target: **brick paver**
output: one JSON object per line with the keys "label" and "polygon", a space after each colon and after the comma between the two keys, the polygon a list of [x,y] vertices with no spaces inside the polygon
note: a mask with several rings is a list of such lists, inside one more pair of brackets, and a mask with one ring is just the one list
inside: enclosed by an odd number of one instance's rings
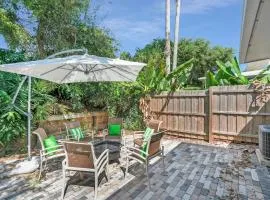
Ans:
{"label": "brick paver", "polygon": [[[181,143],[179,146],[169,153],[166,159],[166,175],[162,174],[162,169],[160,163],[155,164],[160,168],[158,169],[151,179],[151,190],[148,189],[146,177],[141,176],[140,178],[144,178],[141,184],[145,185],[143,191],[140,192],[146,196],[150,194],[156,197],[152,199],[255,199],[270,199],[270,191],[269,187],[270,181],[270,176],[267,167],[259,166],[254,151],[249,151],[244,149],[222,148],[185,143]],[[139,186],[131,182],[126,186],[125,186],[109,198],[111,200],[122,199],[121,196],[128,192],[130,185],[135,188]],[[150,191],[160,191],[161,195],[157,197]],[[136,198],[136,193],[132,197]]]}
{"label": "brick paver", "polygon": [[[130,171],[130,173],[125,180],[119,170],[111,171],[111,179],[109,183],[103,181],[101,189],[99,189],[99,199],[119,200],[138,199],[150,200],[163,199],[222,199],[249,199],[251,200],[270,199],[270,176],[267,168],[259,165],[254,152],[252,148],[247,150],[241,145],[244,148],[237,148],[237,145],[227,148],[223,148],[206,145],[194,144],[182,142],[177,144],[174,149],[167,153],[165,161],[166,165],[165,174],[162,169],[162,164],[159,160],[150,166],[151,189],[148,188],[144,168],[138,164],[134,164]],[[22,176],[20,177],[4,178],[0,180],[0,199],[59,199],[62,187],[62,177],[61,168],[51,173],[48,179],[36,183]],[[79,199],[84,200],[93,198],[93,187],[90,186],[91,178],[87,178],[83,181],[89,185],[83,186],[75,185],[68,188],[65,199]],[[171,144],[168,141],[166,145]]]}

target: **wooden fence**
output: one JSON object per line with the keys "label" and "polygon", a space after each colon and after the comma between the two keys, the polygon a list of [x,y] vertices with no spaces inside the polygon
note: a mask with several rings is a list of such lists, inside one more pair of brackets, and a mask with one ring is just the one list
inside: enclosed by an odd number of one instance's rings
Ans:
{"label": "wooden fence", "polygon": [[206,140],[210,142],[214,140],[226,140],[240,142],[258,143],[258,124],[270,124],[270,105],[269,101],[263,103],[260,98],[260,94],[247,86],[223,86],[221,87],[212,87],[208,90],[180,91],[172,94],[164,93],[152,97],[150,101],[150,112],[154,118],[163,120],[162,128],[168,129],[168,134],[181,137],[185,137]]}

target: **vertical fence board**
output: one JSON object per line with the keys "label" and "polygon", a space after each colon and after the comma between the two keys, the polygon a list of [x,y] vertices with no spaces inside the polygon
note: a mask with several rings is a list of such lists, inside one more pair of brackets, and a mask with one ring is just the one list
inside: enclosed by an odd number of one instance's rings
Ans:
{"label": "vertical fence board", "polygon": [[168,134],[172,133],[181,137],[187,137],[212,141],[212,139],[219,140],[228,140],[242,142],[258,142],[258,124],[270,124],[270,102],[261,102],[258,95],[253,89],[246,86],[223,86],[221,87],[212,87],[208,90],[182,91],[176,92],[168,97],[166,93],[159,95],[153,96],[150,103],[150,108],[154,118],[158,118],[163,121],[163,128],[168,129]]}

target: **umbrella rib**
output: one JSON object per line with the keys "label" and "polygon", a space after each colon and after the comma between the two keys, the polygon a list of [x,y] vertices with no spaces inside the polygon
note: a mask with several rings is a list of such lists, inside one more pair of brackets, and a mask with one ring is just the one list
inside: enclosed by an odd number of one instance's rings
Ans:
{"label": "umbrella rib", "polygon": [[133,75],[135,76],[137,75],[129,71],[119,67],[118,66],[110,65],[111,66],[112,66],[122,71],[124,71]]}
{"label": "umbrella rib", "polygon": [[89,69],[93,74],[96,81],[98,81],[95,73],[93,70],[97,65],[98,64],[95,65],[91,68]]}
{"label": "umbrella rib", "polygon": [[66,74],[60,82],[61,83],[73,72],[75,71],[77,67],[76,66],[72,66],[74,67],[70,72]]}
{"label": "umbrella rib", "polygon": [[[66,65],[62,65],[53,69],[43,73],[40,75],[42,76],[52,72],[65,66],[67,65],[65,64]],[[68,63],[68,65],[69,65],[69,64]],[[70,64],[70,66],[71,66],[71,65]]]}
{"label": "umbrella rib", "polygon": [[[93,70],[93,72],[101,71],[104,70],[108,69],[115,68],[115,66],[110,66],[112,67],[105,67],[107,68]],[[103,64],[102,66],[104,66]]]}
{"label": "umbrella rib", "polygon": [[129,78],[117,71],[112,68],[109,69],[116,73],[125,78],[131,81],[133,81],[133,80]]}

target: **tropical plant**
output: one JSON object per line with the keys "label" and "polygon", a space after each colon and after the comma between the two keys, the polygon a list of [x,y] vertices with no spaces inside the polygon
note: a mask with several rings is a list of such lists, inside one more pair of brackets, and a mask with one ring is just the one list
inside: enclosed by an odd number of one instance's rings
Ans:
{"label": "tropical plant", "polygon": [[250,82],[249,81],[246,77],[242,75],[239,64],[236,58],[233,59],[225,63],[224,63],[220,61],[216,61],[217,67],[218,68],[216,72],[215,73],[210,71],[209,70],[206,74],[206,88],[211,87],[209,86],[228,85],[240,85],[247,84]]}
{"label": "tropical plant", "polygon": [[261,83],[262,84],[269,84],[270,82],[270,65],[269,65],[264,69],[256,76],[251,80],[252,82],[257,81]]}
{"label": "tropical plant", "polygon": [[14,109],[15,108],[11,106],[11,99],[9,95],[5,92],[1,90],[0,91],[0,111],[1,109],[0,116],[0,145],[4,146],[5,145],[23,134],[25,130],[25,126],[23,124],[25,123],[24,120],[23,116]]}
{"label": "tropical plant", "polygon": [[[193,58],[193,66],[191,70],[192,72],[189,77],[187,81],[187,85],[196,86],[201,86],[201,81],[199,81],[199,77],[204,77],[208,70],[213,71],[217,69],[216,65],[216,61],[219,60],[222,62],[226,62],[227,60],[231,60],[233,57],[233,50],[230,48],[226,48],[218,46],[212,47],[209,41],[202,39],[196,39],[194,40],[185,38],[180,40],[178,45],[177,62],[177,66]],[[135,54],[132,60],[148,63],[154,56],[158,58],[157,54],[165,60],[164,50],[166,41],[163,39],[154,39],[151,43],[147,44],[144,48],[136,50]],[[171,41],[171,47],[173,44]],[[173,52],[170,54],[173,55]]]}
{"label": "tropical plant", "polygon": [[142,87],[142,94],[148,95],[160,93],[162,91],[174,91],[178,89],[183,88],[185,87],[189,78],[191,74],[191,69],[193,66],[193,60],[195,59],[190,59],[190,60],[181,64],[171,72],[172,73],[167,74],[165,65],[163,57],[157,54],[156,57],[152,57],[149,61],[147,66],[143,69],[139,76],[137,83],[138,87]]}

